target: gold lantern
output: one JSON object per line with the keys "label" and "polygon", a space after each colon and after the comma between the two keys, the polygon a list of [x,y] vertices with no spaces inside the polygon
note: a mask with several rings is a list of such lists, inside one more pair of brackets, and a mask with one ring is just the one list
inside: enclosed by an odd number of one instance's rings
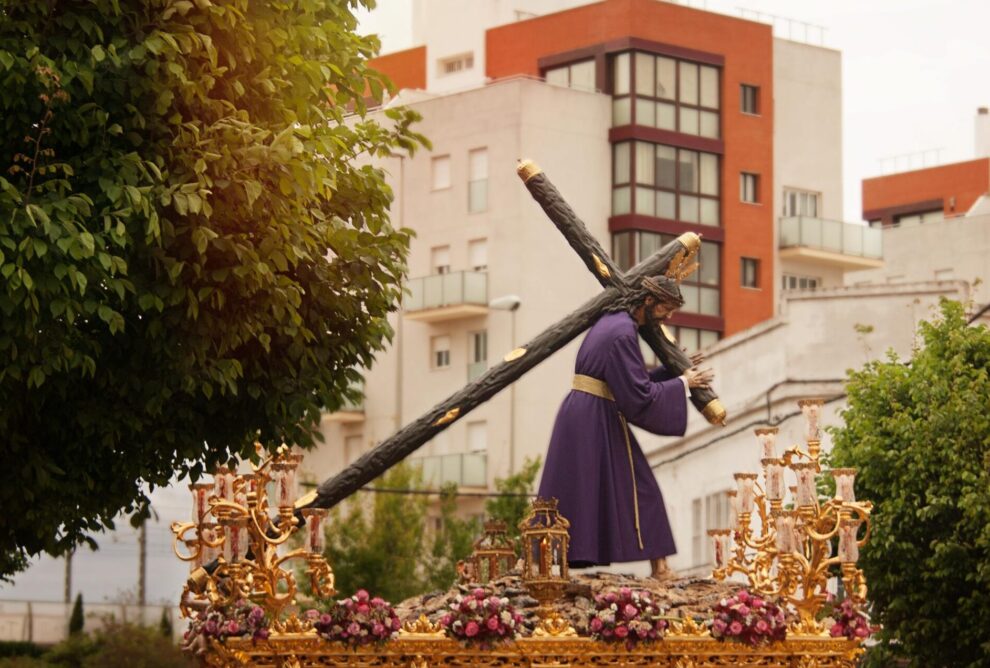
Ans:
{"label": "gold lantern", "polygon": [[529,591],[540,604],[539,611],[540,623],[534,631],[534,636],[575,636],[576,632],[566,619],[562,618],[553,607],[553,603],[563,595],[565,587],[569,581],[567,559],[569,536],[569,522],[558,511],[558,502],[556,498],[544,499],[538,498],[533,501],[528,515],[519,523],[524,563],[522,578]]}
{"label": "gold lantern", "polygon": [[478,582],[488,582],[502,576],[513,568],[517,559],[514,542],[507,536],[507,528],[504,522],[495,520],[489,520],[484,525],[484,531],[481,537],[475,541],[471,558],[471,573]]}

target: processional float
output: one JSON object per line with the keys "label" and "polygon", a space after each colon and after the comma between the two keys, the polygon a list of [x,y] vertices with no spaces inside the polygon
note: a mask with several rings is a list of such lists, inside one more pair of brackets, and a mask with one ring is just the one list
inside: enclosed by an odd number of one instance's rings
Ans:
{"label": "processional float", "polygon": [[[641,278],[668,272],[672,264],[681,277],[694,269],[701,237],[687,232],[625,273],[619,270],[545,176],[533,163],[526,161],[517,170],[532,195],[603,286],[603,292],[523,346],[508,353],[500,363],[305,496],[295,499],[295,471],[300,459],[283,447],[241,476],[221,467],[211,483],[190,484],[194,500],[193,522],[173,524],[177,555],[191,563],[191,576],[182,596],[182,613],[192,617],[245,600],[258,605],[272,621],[263,638],[209,639],[201,655],[209,665],[309,666],[364,665],[422,668],[429,665],[468,666],[530,666],[653,665],[687,668],[744,665],[758,659],[760,666],[799,668],[851,668],[861,650],[857,641],[828,637],[818,619],[831,566],[841,565],[843,581],[858,603],[865,603],[865,583],[855,564],[859,526],[868,524],[870,506],[853,499],[851,470],[833,471],[839,489],[834,500],[821,504],[810,486],[819,472],[819,438],[808,438],[807,449],[791,448],[779,459],[768,448],[764,457],[764,485],[759,485],[756,474],[737,474],[735,527],[711,531],[717,563],[715,578],[744,575],[753,592],[782,598],[798,612],[792,637],[775,647],[748,647],[715,641],[706,626],[691,618],[671,621],[663,642],[629,649],[581,638],[553,606],[567,582],[567,523],[551,500],[538,500],[520,528],[524,541],[523,580],[540,603],[540,621],[532,635],[494,648],[468,647],[446,638],[438,623],[424,618],[407,621],[392,642],[365,650],[343,647],[320,639],[313,621],[297,611],[298,576],[303,576],[313,597],[335,596],[333,573],[323,556],[323,521],[329,509],[374,479],[590,327],[604,311],[619,304],[633,307]],[[667,368],[679,375],[692,364],[668,332],[641,328],[640,333]],[[726,413],[714,392],[694,387],[690,400],[711,424],[724,424]],[[498,572],[497,559],[510,560],[489,541],[479,541],[474,562],[477,571]],[[782,471],[788,468],[797,474],[796,499],[788,505],[781,490]],[[840,537],[840,556],[832,556],[831,540]],[[813,402],[809,413],[817,420],[822,404]],[[751,527],[754,506],[761,523],[757,531]],[[770,430],[758,434],[765,446]],[[300,531],[304,540],[289,543]],[[493,535],[504,529],[490,526]]]}

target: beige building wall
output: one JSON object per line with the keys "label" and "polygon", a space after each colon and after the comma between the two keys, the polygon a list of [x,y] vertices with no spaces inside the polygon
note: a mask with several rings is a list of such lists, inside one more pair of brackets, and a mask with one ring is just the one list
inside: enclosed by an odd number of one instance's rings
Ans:
{"label": "beige building wall", "polygon": [[[841,52],[826,48],[774,37],[774,196],[774,215],[777,222],[775,249],[779,249],[780,219],[785,213],[784,190],[798,190],[819,194],[818,218],[841,221],[843,209],[842,166],[842,77]],[[782,274],[819,278],[821,286],[843,285],[843,267],[825,259],[791,258],[780,259],[778,251],[775,259],[774,286],[775,294],[780,292]]]}
{"label": "beige building wall", "polygon": [[[432,152],[421,151],[412,158],[392,159],[387,164],[395,190],[394,221],[416,230],[409,257],[410,280],[432,274],[431,248],[449,245],[451,272],[468,269],[468,242],[486,238],[488,242],[488,300],[515,294],[522,303],[514,313],[490,308],[484,315],[438,323],[422,323],[407,316],[394,317],[395,339],[366,374],[363,421],[343,422],[340,414],[324,418],[325,445],[304,461],[311,478],[331,475],[466,384],[470,332],[488,330],[488,365],[576,309],[601,289],[516,176],[517,159],[525,157],[537,161],[605,248],[609,248],[610,156],[607,134],[610,117],[610,99],[604,95],[562,88],[521,78],[411,104],[425,119],[417,128],[434,144]],[[487,434],[487,480],[509,475],[511,457],[517,469],[527,457],[543,457],[558,405],[567,392],[579,341],[573,342],[531,371],[522,379],[461,419],[417,452],[414,457],[466,452],[468,424],[484,421]],[[484,148],[488,151],[488,210],[468,213],[468,152]],[[435,336],[450,336],[450,367],[431,368],[430,343]],[[431,162],[445,155],[450,157],[450,188],[431,189]],[[480,512],[481,501],[466,505]]]}

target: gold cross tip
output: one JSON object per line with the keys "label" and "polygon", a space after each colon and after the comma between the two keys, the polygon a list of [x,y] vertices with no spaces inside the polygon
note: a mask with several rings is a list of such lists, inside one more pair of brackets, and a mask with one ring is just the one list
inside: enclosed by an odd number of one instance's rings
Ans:
{"label": "gold cross tip", "polygon": [[518,176],[526,183],[534,177],[542,172],[541,168],[533,161],[528,159],[520,159],[516,169]]}

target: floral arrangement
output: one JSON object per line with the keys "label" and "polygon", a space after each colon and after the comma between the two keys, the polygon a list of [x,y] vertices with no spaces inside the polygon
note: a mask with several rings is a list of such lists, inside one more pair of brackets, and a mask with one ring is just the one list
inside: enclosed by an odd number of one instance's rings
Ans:
{"label": "floral arrangement", "polygon": [[185,634],[186,642],[194,641],[197,636],[223,641],[230,637],[249,637],[254,641],[268,639],[270,621],[266,615],[264,609],[244,599],[242,599],[228,609],[218,608],[208,610],[193,620]]}
{"label": "floral arrangement", "polygon": [[663,609],[654,602],[649,592],[622,587],[617,591],[609,591],[595,596],[595,609],[589,619],[589,630],[594,638],[599,640],[625,643],[628,648],[641,641],[654,641],[662,638],[663,633],[667,627],[667,623],[662,617]]}
{"label": "floral arrangement", "polygon": [[341,641],[355,646],[386,642],[400,627],[400,621],[393,608],[388,602],[379,597],[372,597],[364,589],[358,591],[351,597],[336,601],[326,610],[311,609],[305,613],[320,636],[331,641]]}
{"label": "floral arrangement", "polygon": [[851,599],[845,598],[833,613],[834,624],[830,628],[830,637],[844,637],[848,639],[864,639],[870,636],[876,629],[870,625],[868,617],[856,608],[854,603]]}
{"label": "floral arrangement", "polygon": [[782,640],[786,637],[786,623],[783,610],[778,606],[742,589],[736,595],[720,601],[713,609],[713,618],[710,624],[711,635],[718,640],[733,640],[754,646]]}
{"label": "floral arrangement", "polygon": [[440,622],[450,636],[468,643],[478,643],[483,649],[493,644],[512,640],[522,623],[522,617],[506,599],[491,595],[484,588],[477,588],[467,595],[460,595],[449,605],[450,611],[441,618]]}

